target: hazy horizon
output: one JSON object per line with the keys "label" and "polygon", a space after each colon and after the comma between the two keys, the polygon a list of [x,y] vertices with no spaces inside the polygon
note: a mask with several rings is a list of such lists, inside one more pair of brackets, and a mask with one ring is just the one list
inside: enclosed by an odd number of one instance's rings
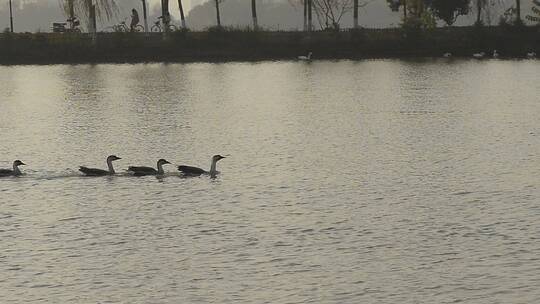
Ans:
{"label": "hazy horizon", "polygon": [[[22,1],[13,0],[14,10],[14,26],[16,32],[50,32],[53,22],[62,22],[66,19],[58,0],[38,1],[34,0]],[[266,0],[258,2],[259,21],[262,26],[271,30],[282,29],[300,29],[302,25],[302,12],[301,7],[293,7],[285,0]],[[360,9],[360,26],[378,28],[398,26],[401,21],[401,12],[391,12],[385,0],[375,0],[366,7]],[[189,27],[196,30],[215,25],[215,12],[211,3],[207,3],[207,0],[183,0]],[[250,6],[248,2],[244,3],[237,0],[227,0],[222,3],[222,23],[226,26],[237,26],[241,27],[251,25]],[[129,20],[131,7],[142,11],[140,0],[124,0],[119,2],[120,10],[117,16],[109,22],[104,21],[98,22],[98,30],[124,20]],[[486,15],[487,23],[497,24],[499,17],[506,8],[513,6],[514,0],[503,0]],[[149,22],[153,22],[160,13],[160,0],[149,0]],[[9,27],[8,1],[0,7],[0,27],[4,28]],[[473,23],[475,19],[474,12],[466,16],[460,16],[455,25],[468,25]],[[169,8],[173,18],[179,19],[179,13],[177,1],[169,0]],[[348,13],[343,18],[341,22],[343,28],[352,27],[352,14]],[[522,3],[522,15],[526,16],[531,10],[531,2]]]}

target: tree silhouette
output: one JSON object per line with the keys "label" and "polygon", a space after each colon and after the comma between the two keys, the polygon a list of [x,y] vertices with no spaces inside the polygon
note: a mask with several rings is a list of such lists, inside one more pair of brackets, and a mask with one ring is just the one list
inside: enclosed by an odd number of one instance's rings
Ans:
{"label": "tree silhouette", "polygon": [[[60,0],[60,3],[63,7],[68,16],[70,12],[70,7],[72,7],[74,12],[79,18],[88,22],[90,17],[93,0]],[[116,0],[95,0],[96,16],[101,20],[110,20],[117,15],[118,11],[118,6]]]}
{"label": "tree silhouette", "polygon": [[527,20],[540,23],[540,0],[533,0],[532,15],[527,15],[526,18]]}
{"label": "tree silhouette", "polygon": [[180,13],[182,27],[185,28],[186,28],[186,25],[184,13],[182,2],[182,0],[178,0],[178,4]]}
{"label": "tree silhouette", "polygon": [[522,22],[521,19],[521,0],[516,0],[516,21],[517,23],[521,23]]}
{"label": "tree silhouette", "polygon": [[475,4],[477,12],[477,16],[476,20],[475,25],[482,25],[483,23],[481,16],[482,14],[482,9],[486,7],[488,4],[488,0],[475,0]]}
{"label": "tree silhouette", "polygon": [[220,8],[219,4],[224,1],[222,0],[215,0],[216,12],[217,27],[221,27],[221,21],[220,12]]}
{"label": "tree silhouette", "polygon": [[469,13],[469,6],[470,0],[454,0],[450,1],[446,0],[432,0],[428,2],[428,6],[433,13],[435,17],[440,19],[447,23],[447,25],[452,25],[456,21],[457,17],[461,15],[465,15]]}
{"label": "tree silhouette", "polygon": [[258,29],[257,10],[256,7],[256,0],[252,0],[251,3],[252,13],[253,25],[253,29],[256,30]]}

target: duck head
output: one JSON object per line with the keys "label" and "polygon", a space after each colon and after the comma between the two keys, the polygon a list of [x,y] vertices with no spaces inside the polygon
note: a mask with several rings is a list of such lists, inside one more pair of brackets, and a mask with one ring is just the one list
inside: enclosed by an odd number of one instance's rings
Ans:
{"label": "duck head", "polygon": [[158,166],[166,164],[171,164],[170,162],[164,159],[159,159],[157,163],[158,165]]}
{"label": "duck head", "polygon": [[14,167],[17,167],[22,165],[26,165],[26,164],[19,160],[15,160],[13,164]]}
{"label": "duck head", "polygon": [[216,162],[220,160],[225,158],[224,156],[218,155],[214,155],[212,159],[215,163]]}
{"label": "duck head", "polygon": [[109,162],[110,161],[114,161],[119,160],[122,158],[115,156],[117,155],[111,155],[107,157],[107,161]]}

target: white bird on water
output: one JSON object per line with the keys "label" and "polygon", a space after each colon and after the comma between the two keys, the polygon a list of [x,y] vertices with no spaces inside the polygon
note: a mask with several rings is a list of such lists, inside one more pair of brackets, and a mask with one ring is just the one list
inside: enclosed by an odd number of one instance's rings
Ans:
{"label": "white bird on water", "polygon": [[452,57],[452,53],[448,52],[446,53],[445,54],[444,52],[443,57],[448,58]]}
{"label": "white bird on water", "polygon": [[217,162],[220,160],[226,158],[223,156],[219,155],[215,155],[212,157],[211,168],[210,166],[210,171],[206,171],[202,169],[197,167],[187,166],[180,166],[179,165],[178,170],[187,176],[199,176],[204,174],[208,174],[213,178],[215,178],[218,173],[217,168]]}
{"label": "white bird on water", "polygon": [[527,58],[535,58],[536,57],[536,53],[534,52],[528,52],[527,54]]}
{"label": "white bird on water", "polygon": [[298,56],[298,60],[306,61],[310,61],[313,53],[311,52],[309,52],[307,56]]}
{"label": "white bird on water", "polygon": [[18,167],[22,165],[26,165],[26,164],[19,160],[15,160],[13,163],[13,169],[0,169],[0,177],[13,176],[18,176],[22,175],[22,173]]}
{"label": "white bird on water", "polygon": [[493,56],[492,54],[493,58],[498,58],[499,56],[499,52],[498,54],[497,50],[494,50],[493,52]]}
{"label": "white bird on water", "polygon": [[485,54],[485,52],[479,52],[481,53],[477,53],[473,54],[473,57],[477,59],[479,59],[484,58]]}

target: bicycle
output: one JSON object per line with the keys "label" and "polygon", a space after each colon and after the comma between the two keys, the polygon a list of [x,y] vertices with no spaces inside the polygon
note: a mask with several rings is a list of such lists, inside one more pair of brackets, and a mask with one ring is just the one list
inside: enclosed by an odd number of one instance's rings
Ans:
{"label": "bicycle", "polygon": [[70,27],[66,29],[66,32],[79,33],[81,33],[80,24],[80,23],[79,19],[75,16],[72,17],[74,18],[69,18],[68,17],[67,22],[70,26]]}
{"label": "bicycle", "polygon": [[[153,26],[151,28],[151,32],[163,32],[162,21],[163,17],[158,17],[158,20],[154,22]],[[169,32],[178,30],[178,29],[175,25],[171,24],[168,25],[168,29],[167,31]]]}
{"label": "bicycle", "polygon": [[69,18],[64,22],[60,23],[56,22],[53,23],[53,27],[52,29],[54,33],[81,33],[80,24],[79,19],[78,21],[77,17],[72,17],[74,18]]}
{"label": "bicycle", "polygon": [[142,25],[138,24],[133,27],[133,31],[130,26],[128,26],[125,20],[117,24],[112,26],[112,30],[115,32],[144,32],[144,28]]}

